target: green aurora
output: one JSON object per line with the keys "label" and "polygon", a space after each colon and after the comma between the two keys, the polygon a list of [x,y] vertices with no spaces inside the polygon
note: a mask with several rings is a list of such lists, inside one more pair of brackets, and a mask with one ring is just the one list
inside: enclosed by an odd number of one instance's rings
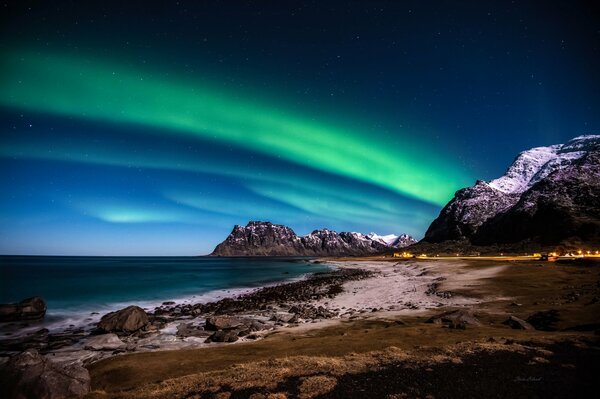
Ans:
{"label": "green aurora", "polygon": [[[397,133],[410,139],[400,145],[393,145],[379,138],[376,132],[358,127],[348,128],[349,123],[319,123],[312,118],[281,110],[280,106],[270,105],[251,96],[242,97],[197,81],[186,81],[174,78],[156,78],[157,74],[138,70],[119,62],[61,55],[21,51],[3,56],[0,98],[0,104],[9,108],[122,124],[131,124],[151,127],[167,134],[179,134],[233,145],[279,158],[311,168],[382,187],[412,198],[442,206],[457,189],[473,181],[456,162],[433,150],[425,143],[415,138],[419,134]],[[32,150],[29,156],[50,158],[57,157]],[[152,160],[146,159],[143,166],[160,168],[166,165],[154,165]],[[106,163],[123,164],[128,162],[127,154],[120,154],[126,159]],[[265,187],[256,185],[253,189],[265,195]],[[102,162],[101,156],[96,155],[96,162]],[[17,146],[10,151],[24,151]]]}

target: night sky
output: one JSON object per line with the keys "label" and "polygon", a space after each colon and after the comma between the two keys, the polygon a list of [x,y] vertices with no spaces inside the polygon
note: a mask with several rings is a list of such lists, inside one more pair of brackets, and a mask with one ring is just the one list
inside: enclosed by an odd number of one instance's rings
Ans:
{"label": "night sky", "polygon": [[230,232],[233,225],[259,219],[286,224],[302,235],[322,226],[341,231],[408,233],[419,239],[456,189],[501,175],[519,151],[536,146],[562,143],[575,136],[600,132],[600,14],[592,2],[381,2],[377,1],[167,2],[13,2],[0,4],[0,254],[143,255],[194,255],[207,253]]}

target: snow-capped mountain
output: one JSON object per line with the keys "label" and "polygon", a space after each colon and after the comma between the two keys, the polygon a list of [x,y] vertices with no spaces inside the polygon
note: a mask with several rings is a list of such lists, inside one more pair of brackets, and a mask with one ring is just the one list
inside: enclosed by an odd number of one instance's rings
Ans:
{"label": "snow-capped mountain", "polygon": [[396,248],[401,248],[406,247],[413,244],[417,242],[414,238],[406,234],[397,235],[391,234],[382,236],[373,232],[365,236],[373,241],[377,241],[389,247]]}
{"label": "snow-capped mountain", "polygon": [[524,240],[535,240],[552,243],[571,237],[590,239],[600,234],[600,162],[600,135],[587,135],[577,137],[564,144],[533,148],[519,154],[508,169],[505,175],[489,182],[478,180],[474,186],[457,191],[454,198],[443,208],[439,216],[430,226],[423,241],[432,243],[450,240],[469,240],[474,243],[485,244],[516,242]]}
{"label": "snow-capped mountain", "polygon": [[393,235],[379,236],[374,233],[367,235],[354,232],[343,232],[339,233],[326,229],[316,230],[306,236],[299,236],[289,227],[268,222],[252,221],[245,226],[236,225],[228,237],[216,247],[211,255],[216,256],[346,256],[350,255],[354,256],[371,254],[384,252],[389,249],[402,247],[416,242],[413,238],[405,234],[398,236]]}
{"label": "snow-capped mountain", "polygon": [[385,245],[391,245],[398,237],[399,236],[393,234],[385,235],[379,235],[373,232],[372,232],[365,237],[367,237],[372,240],[377,241]]}
{"label": "snow-capped mountain", "polygon": [[524,151],[519,154],[507,171],[504,176],[489,182],[489,186],[494,189],[510,194],[515,193],[522,193],[555,171],[570,165],[575,161],[583,157],[590,150],[600,145],[600,135],[585,135],[574,138],[564,145],[554,145],[546,147],[539,147]]}

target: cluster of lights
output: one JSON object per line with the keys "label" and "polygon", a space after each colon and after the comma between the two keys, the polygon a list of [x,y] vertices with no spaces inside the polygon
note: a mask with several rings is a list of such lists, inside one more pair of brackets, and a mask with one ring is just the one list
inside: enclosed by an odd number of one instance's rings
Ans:
{"label": "cluster of lights", "polygon": [[593,256],[600,256],[600,250],[585,250],[579,249],[581,250],[567,252],[562,255],[560,253],[556,252],[552,252],[548,253],[548,256],[553,257],[566,256],[571,257],[578,256],[576,257]]}
{"label": "cluster of lights", "polygon": [[[579,250],[575,252],[568,252],[561,256],[576,256],[580,257],[587,256],[600,256],[600,250]],[[439,257],[439,254],[429,256],[431,255],[424,253],[417,255],[405,251],[400,253],[394,253],[393,257],[412,258],[418,258]],[[540,258],[544,255],[541,253],[537,253],[527,254],[527,253],[523,256],[530,258]],[[557,252],[550,252],[546,254],[549,257],[558,257],[562,255]],[[460,257],[460,253],[456,253],[455,256]],[[498,256],[506,256],[503,252]]]}
{"label": "cluster of lights", "polygon": [[394,253],[394,257],[411,258],[413,257],[413,254],[405,251],[406,252],[398,253]]}

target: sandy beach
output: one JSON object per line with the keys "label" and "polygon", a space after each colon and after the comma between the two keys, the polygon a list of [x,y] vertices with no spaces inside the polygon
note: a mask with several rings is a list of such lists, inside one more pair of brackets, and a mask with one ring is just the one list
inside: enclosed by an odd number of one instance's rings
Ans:
{"label": "sandy beach", "polygon": [[[367,258],[326,260],[337,266],[335,274],[260,289],[241,297],[200,305],[198,317],[178,316],[185,307],[164,306],[162,328],[118,338],[125,346],[116,348],[90,348],[89,341],[97,337],[85,337],[73,345],[47,352],[46,356],[57,362],[78,362],[88,368],[92,378],[92,390],[88,397],[220,397],[362,397],[360,389],[378,389],[378,397],[399,397],[393,393],[424,396],[432,392],[429,381],[414,377],[396,384],[379,386],[375,381],[386,376],[406,376],[413,372],[438,374],[439,384],[448,385],[456,367],[475,370],[498,367],[498,378],[511,382],[508,389],[514,394],[541,393],[549,386],[515,383],[518,378],[546,378],[559,372],[560,378],[584,388],[593,382],[586,377],[587,362],[598,361],[600,274],[598,266],[528,261],[409,260]],[[234,343],[210,342],[214,331],[206,331],[210,317],[220,317],[226,320],[252,320],[262,325],[256,331],[237,335]],[[506,321],[512,316],[522,321],[528,320],[535,326],[528,330]],[[491,375],[465,384],[464,390],[479,389]],[[358,391],[352,388],[356,376],[368,374]],[[155,321],[159,318],[156,311],[149,318]],[[498,361],[507,362],[500,368]]]}

